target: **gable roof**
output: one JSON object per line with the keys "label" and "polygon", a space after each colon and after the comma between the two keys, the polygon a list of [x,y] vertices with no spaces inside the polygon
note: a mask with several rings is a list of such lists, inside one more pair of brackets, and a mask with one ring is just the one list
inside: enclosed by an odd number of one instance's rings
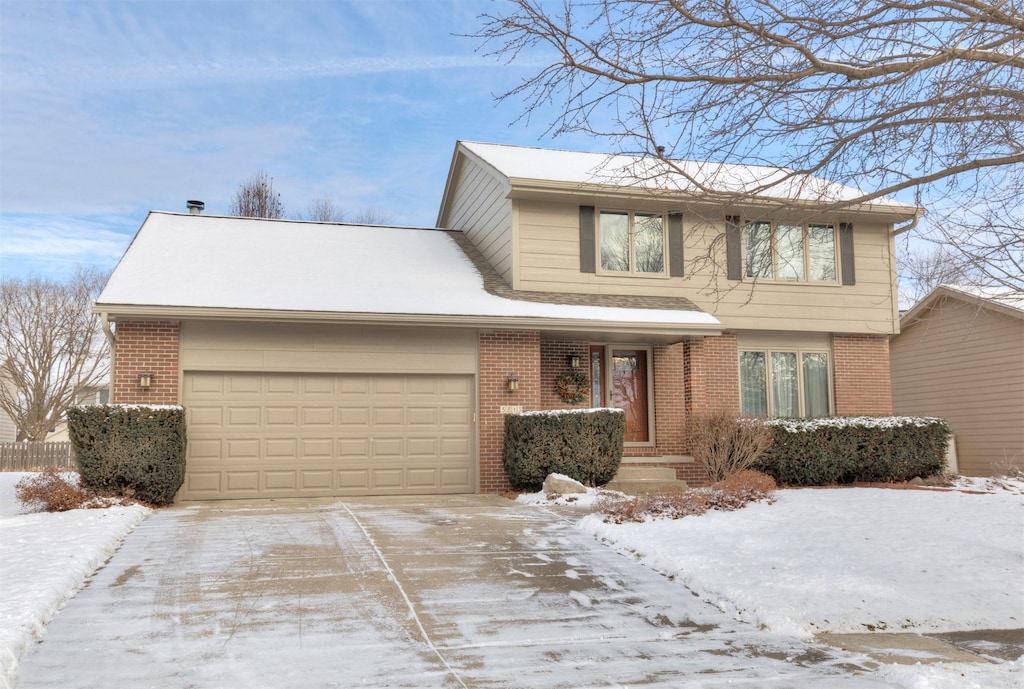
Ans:
{"label": "gable roof", "polygon": [[[652,158],[459,141],[456,146],[441,208],[443,217],[459,156],[466,156],[488,167],[509,183],[514,190],[608,191],[629,189],[647,194],[654,192],[680,197],[697,198],[716,192],[726,195],[746,194],[754,201],[781,201],[803,205],[824,205],[846,202],[864,195],[862,190],[777,167],[690,161],[673,161],[680,171],[666,171],[664,164]],[[911,219],[921,209],[885,197],[856,205],[852,210],[890,214],[898,220]]]}
{"label": "gable roof", "polygon": [[93,310],[111,316],[263,318],[433,324],[647,333],[675,340],[686,334],[715,334],[722,329],[721,323],[684,300],[668,305],[633,303],[554,303],[497,295],[485,289],[483,277],[452,231],[152,212],[147,217],[98,298]]}
{"label": "gable roof", "polygon": [[1024,291],[1012,290],[1006,288],[945,285],[939,285],[930,292],[901,317],[901,327],[912,324],[921,318],[924,313],[943,299],[952,299],[992,310],[1014,318],[1024,319]]}

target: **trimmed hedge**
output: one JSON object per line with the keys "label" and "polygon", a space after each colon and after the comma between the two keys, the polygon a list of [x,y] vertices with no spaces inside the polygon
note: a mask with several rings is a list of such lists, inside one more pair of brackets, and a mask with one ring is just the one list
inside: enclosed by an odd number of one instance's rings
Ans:
{"label": "trimmed hedge", "polygon": [[585,409],[544,412],[528,412],[506,416],[503,452],[503,462],[511,484],[515,489],[538,489],[549,473],[561,473],[589,486],[605,485],[613,478],[621,462],[625,430],[625,414],[619,409]]}
{"label": "trimmed hedge", "polygon": [[804,420],[784,419],[750,420],[749,423],[763,423],[773,431],[773,445],[750,467],[773,477],[780,485],[799,486],[825,485],[859,482],[902,482],[918,477],[924,478],[942,473],[946,469],[945,455],[950,429],[943,419],[910,417],[831,417]]}
{"label": "trimmed hedge", "polygon": [[170,504],[184,480],[186,438],[184,409],[178,406],[91,405],[69,408],[68,413],[69,434],[83,485],[101,494],[124,495],[155,505]]}

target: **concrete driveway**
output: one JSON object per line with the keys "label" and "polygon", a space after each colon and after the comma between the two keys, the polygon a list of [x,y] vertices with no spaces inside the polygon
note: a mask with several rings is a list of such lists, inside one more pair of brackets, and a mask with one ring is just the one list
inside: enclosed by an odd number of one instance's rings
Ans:
{"label": "concrete driveway", "polygon": [[555,509],[521,506],[495,496],[461,496],[453,498],[232,502],[181,505],[156,512],[135,530],[115,556],[48,626],[43,641],[21,661],[21,688],[148,687],[172,688],[243,687],[620,687],[884,687],[890,684],[858,674],[847,656],[740,625],[680,586],[607,549],[572,526],[575,515]]}

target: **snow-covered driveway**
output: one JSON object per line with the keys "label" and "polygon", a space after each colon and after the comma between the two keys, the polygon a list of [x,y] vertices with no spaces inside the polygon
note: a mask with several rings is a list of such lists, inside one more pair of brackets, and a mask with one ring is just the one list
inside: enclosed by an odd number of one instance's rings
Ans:
{"label": "snow-covered driveway", "polygon": [[844,657],[833,657],[794,638],[767,634],[731,619],[666,578],[611,551],[574,526],[574,518],[552,509],[520,506],[491,495],[413,500],[385,499],[208,503],[158,510],[137,528],[110,561],[47,628],[43,642],[25,656],[20,667],[21,687],[275,687],[615,687],[883,687],[883,680],[853,674]]}

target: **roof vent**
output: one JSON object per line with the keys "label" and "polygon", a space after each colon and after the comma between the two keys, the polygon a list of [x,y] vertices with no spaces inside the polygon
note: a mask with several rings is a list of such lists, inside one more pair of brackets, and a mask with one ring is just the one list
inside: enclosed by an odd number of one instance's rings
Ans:
{"label": "roof vent", "polygon": [[205,206],[204,201],[194,200],[188,200],[186,204],[190,214],[198,215],[204,210]]}

